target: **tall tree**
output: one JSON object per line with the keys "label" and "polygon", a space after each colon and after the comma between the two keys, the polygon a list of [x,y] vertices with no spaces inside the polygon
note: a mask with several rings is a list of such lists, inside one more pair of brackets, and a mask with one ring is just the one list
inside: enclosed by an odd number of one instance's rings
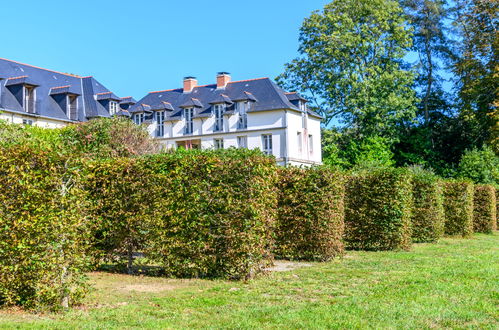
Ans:
{"label": "tall tree", "polygon": [[306,18],[300,30],[300,56],[286,65],[285,70],[277,79],[280,84],[287,89],[296,90],[308,95],[314,106],[326,119],[326,126],[337,116],[345,126],[355,131],[357,136],[381,136],[394,139],[399,124],[415,117],[415,95],[411,87],[414,77],[413,73],[402,68],[402,58],[407,54],[412,42],[411,29],[406,23],[402,9],[396,1],[388,0],[342,0],[328,3],[322,11],[313,12],[310,17]]}
{"label": "tall tree", "polygon": [[461,107],[461,117],[469,130],[465,131],[471,147],[481,147],[483,143],[495,141],[495,152],[498,153],[497,146],[497,128],[499,95],[499,2],[495,0],[456,0],[456,17],[454,24],[460,33],[460,55],[454,67],[454,72],[458,78]]}

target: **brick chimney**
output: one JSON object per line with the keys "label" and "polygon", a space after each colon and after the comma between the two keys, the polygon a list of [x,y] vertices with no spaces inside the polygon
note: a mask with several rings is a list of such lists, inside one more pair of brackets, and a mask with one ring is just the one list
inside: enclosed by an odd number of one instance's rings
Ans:
{"label": "brick chimney", "polygon": [[217,89],[224,89],[231,80],[231,77],[229,73],[227,72],[218,72],[217,75]]}
{"label": "brick chimney", "polygon": [[197,81],[196,77],[188,76],[189,77],[184,77],[183,86],[183,92],[186,93],[190,93],[197,85]]}

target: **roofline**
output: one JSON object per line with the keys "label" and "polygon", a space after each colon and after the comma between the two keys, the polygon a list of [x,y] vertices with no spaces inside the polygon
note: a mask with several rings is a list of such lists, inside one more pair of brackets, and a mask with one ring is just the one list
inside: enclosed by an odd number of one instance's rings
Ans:
{"label": "roofline", "polygon": [[[244,80],[234,81],[229,82],[228,84],[246,82],[258,80],[269,79],[268,77],[263,77],[261,78],[257,78]],[[156,91],[152,91],[147,94],[149,94],[165,92],[168,92],[176,90],[183,90],[183,88],[175,88],[173,89],[162,90]],[[214,83],[209,84],[196,86],[194,88],[211,86],[212,85],[216,86],[216,84]]]}
{"label": "roofline", "polygon": [[0,58],[0,60],[3,60],[26,66],[30,67],[47,71],[55,73],[73,77],[78,78],[82,78],[82,77],[77,75],[65,73],[60,72],[32,65],[4,58]]}

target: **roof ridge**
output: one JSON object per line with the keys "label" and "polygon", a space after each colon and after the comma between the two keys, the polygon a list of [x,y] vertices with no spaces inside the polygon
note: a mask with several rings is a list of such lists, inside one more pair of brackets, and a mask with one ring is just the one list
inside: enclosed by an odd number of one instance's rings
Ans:
{"label": "roof ridge", "polygon": [[[246,82],[259,80],[270,79],[267,77],[263,77],[259,78],[249,79],[244,80],[234,81],[229,82],[228,84]],[[154,91],[149,92],[149,94],[165,92],[168,92],[178,90],[183,90],[183,88],[172,88],[174,89],[170,89]],[[201,87],[214,86],[217,84],[215,83],[210,83],[212,84],[201,85],[195,86],[194,89],[197,88]]]}
{"label": "roof ridge", "polygon": [[51,89],[59,89],[69,87],[71,87],[71,85],[65,85],[63,86],[51,87]]}
{"label": "roof ridge", "polygon": [[23,76],[10,77],[6,79],[8,80],[15,79],[26,78],[30,76],[27,75],[21,75]]}
{"label": "roof ridge", "polygon": [[228,84],[235,83],[245,82],[252,81],[260,80],[269,79],[268,77],[263,77],[259,78],[249,79],[244,80],[234,81],[229,82]]}
{"label": "roof ridge", "polygon": [[32,65],[16,61],[7,59],[5,58],[0,58],[0,60],[3,60],[30,67],[47,71],[55,73],[69,76],[77,78],[83,78],[80,76],[76,75],[67,73],[63,73],[58,71],[48,69]]}

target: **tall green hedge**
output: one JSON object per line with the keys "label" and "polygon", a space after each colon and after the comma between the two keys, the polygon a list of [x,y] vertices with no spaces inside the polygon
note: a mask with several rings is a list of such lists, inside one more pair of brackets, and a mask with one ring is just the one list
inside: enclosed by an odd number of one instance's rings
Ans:
{"label": "tall green hedge", "polygon": [[473,234],[473,202],[474,188],[471,182],[459,180],[451,180],[444,182],[444,200],[445,222],[445,235],[460,235],[464,237]]}
{"label": "tall green hedge", "polygon": [[444,219],[443,192],[440,180],[436,175],[431,172],[420,169],[412,169],[413,196],[414,200],[412,214],[412,240],[415,242],[435,242],[444,234]]}
{"label": "tall green hedge", "polygon": [[411,218],[412,196],[411,177],[407,170],[403,169],[383,168],[377,168],[352,175],[347,184],[346,194],[345,225],[345,240],[347,247],[353,249],[376,250],[409,249],[411,244]]}
{"label": "tall green hedge", "polygon": [[93,244],[92,254],[95,262],[104,261],[126,265],[129,273],[133,272],[133,254],[144,249],[149,239],[151,228],[156,220],[161,216],[162,208],[165,202],[162,198],[164,189],[171,189],[161,177],[146,167],[145,158],[116,158],[104,160],[86,162],[85,167],[84,187],[88,192],[89,207],[88,211],[92,219],[92,230]]}
{"label": "tall green hedge", "polygon": [[281,258],[325,261],[344,253],[342,238],[344,230],[344,175],[324,167],[306,169],[292,167],[279,169],[279,192],[278,219],[276,227],[276,237],[275,254]]}
{"label": "tall green hedge", "polygon": [[56,308],[60,306],[66,307],[79,302],[86,290],[84,271],[88,266],[86,252],[88,236],[87,219],[83,214],[85,197],[78,185],[78,172],[71,168],[66,167],[66,160],[58,156],[57,151],[42,151],[25,146],[20,146],[0,148],[0,305],[19,305],[29,308]]}
{"label": "tall green hedge", "polygon": [[497,229],[496,224],[496,193],[495,188],[491,185],[477,185],[476,184],[474,194],[473,224],[474,231],[484,233],[491,233],[492,231]]}
{"label": "tall green hedge", "polygon": [[249,278],[261,271],[271,263],[272,228],[275,222],[277,201],[276,182],[276,166],[274,160],[254,151],[233,149],[221,152],[195,151],[156,155],[147,158],[147,165],[153,172],[166,176],[169,181],[163,192],[161,212],[162,216],[158,218],[147,250],[148,256],[164,266],[168,275],[196,277],[218,277],[232,279]]}

